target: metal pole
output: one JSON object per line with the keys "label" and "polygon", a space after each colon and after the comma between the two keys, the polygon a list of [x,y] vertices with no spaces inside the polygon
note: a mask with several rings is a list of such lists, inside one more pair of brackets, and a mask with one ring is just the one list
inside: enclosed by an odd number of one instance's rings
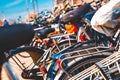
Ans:
{"label": "metal pole", "polygon": [[39,13],[39,9],[38,0],[36,0],[36,2],[37,14]]}
{"label": "metal pole", "polygon": [[28,4],[28,0],[26,0],[26,9],[29,15],[29,9]]}
{"label": "metal pole", "polygon": [[6,61],[3,65],[3,66],[7,73],[10,79],[11,80],[19,80],[12,68],[10,64],[7,62]]}
{"label": "metal pole", "polygon": [[5,20],[6,18],[4,11],[1,12],[4,18]]}
{"label": "metal pole", "polygon": [[32,3],[33,11],[35,14],[35,5],[34,0],[32,0]]}

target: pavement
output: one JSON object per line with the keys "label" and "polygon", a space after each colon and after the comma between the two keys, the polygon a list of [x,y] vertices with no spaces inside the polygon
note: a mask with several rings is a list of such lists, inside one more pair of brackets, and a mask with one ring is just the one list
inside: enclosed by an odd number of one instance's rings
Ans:
{"label": "pavement", "polygon": [[[25,80],[27,80],[25,79],[24,79],[21,77],[21,73],[22,71],[21,70],[16,64],[13,60],[10,60],[10,62],[14,71],[14,73],[18,76],[19,80]],[[18,55],[20,60],[25,61],[23,62],[29,63],[27,65],[31,64],[33,62],[32,59],[27,57],[28,58],[24,58]],[[10,80],[7,75],[5,69],[3,67],[2,72],[2,80]],[[26,56],[29,56],[26,52],[22,53]],[[32,80],[34,79],[26,79],[28,80]]]}

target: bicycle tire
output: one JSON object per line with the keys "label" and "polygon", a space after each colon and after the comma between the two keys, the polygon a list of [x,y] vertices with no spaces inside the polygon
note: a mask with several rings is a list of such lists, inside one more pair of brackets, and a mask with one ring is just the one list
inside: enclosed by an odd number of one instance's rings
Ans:
{"label": "bicycle tire", "polygon": [[[9,55],[7,59],[8,59],[8,61],[12,67],[15,72],[15,73],[18,77],[20,80],[27,80],[25,79],[32,80],[38,80],[36,79],[42,80],[42,76],[41,78],[42,73],[41,72],[39,77],[38,75],[36,78],[34,76],[30,78],[26,78],[22,76],[22,74],[24,70],[28,70],[31,69],[31,68],[41,55],[42,57],[42,53],[44,52],[40,51],[40,49],[36,48],[35,49],[35,50],[30,49],[32,50],[28,49],[29,50],[24,49],[26,50],[22,49],[24,50],[19,50],[15,52],[13,53],[15,54]],[[5,73],[3,68],[2,74],[2,78],[5,80],[9,80],[7,77],[6,75],[5,77]],[[28,55],[33,57],[31,57],[27,58],[29,57],[25,58],[19,55],[20,52],[22,55]],[[37,66],[35,66],[35,69],[39,69],[39,67]],[[12,59],[14,58],[17,62],[17,63]],[[6,79],[3,78],[5,78],[6,76]],[[20,59],[20,63],[19,61]]]}
{"label": "bicycle tire", "polygon": [[[84,70],[92,65],[97,62],[109,56],[111,53],[108,55],[94,55],[90,57],[85,58],[76,62],[64,70],[70,75],[73,76],[74,74],[78,74],[76,72],[78,69],[78,73]],[[68,77],[63,71],[60,75],[60,72],[58,72],[55,77],[55,80],[68,80]],[[83,68],[84,66],[85,68]],[[85,67],[85,66],[86,66],[87,67]]]}
{"label": "bicycle tire", "polygon": [[[20,80],[25,80],[26,79],[18,75],[22,75],[22,72],[24,69],[27,68],[27,66],[28,66],[26,62],[27,62],[27,60],[28,60],[28,62],[30,62],[33,61],[33,65],[34,65],[34,63],[36,62],[39,57],[42,56],[41,52],[37,50],[37,51],[34,50],[34,51],[31,50],[25,50],[23,49],[23,50],[19,50],[18,52],[16,52],[13,54],[12,55],[9,55],[8,60],[11,64],[14,69],[14,70],[17,73],[18,76],[19,76]],[[24,65],[21,64],[19,62],[20,66],[22,66],[23,67],[25,65],[25,68],[22,69],[20,69],[20,67],[19,66],[16,68],[16,66],[13,66],[17,64],[13,62],[13,60],[11,61],[11,58],[15,56],[19,58],[22,58],[22,59],[19,59],[21,63],[23,63]],[[64,41],[58,44],[59,47],[61,47],[64,43],[67,44],[65,46],[68,46],[68,43],[67,43],[68,41],[65,40],[65,41]],[[30,54],[26,52],[33,52],[33,54],[32,55],[33,57],[36,56],[36,58],[33,59],[33,58],[31,58]],[[72,42],[75,43],[76,41],[74,40]],[[33,54],[37,54],[38,53],[38,55],[33,55]],[[39,77],[38,79],[40,78],[41,79],[41,77]],[[16,71],[19,70],[19,72]],[[27,53],[27,55],[25,53]],[[41,54],[40,56],[39,54]],[[30,57],[28,57],[29,55]],[[21,56],[21,55],[23,55]],[[27,56],[25,57],[25,56]],[[36,66],[38,68],[38,67]],[[56,48],[55,48],[56,49]],[[42,52],[43,53],[43,52]],[[29,59],[29,60],[28,59]],[[24,62],[25,61],[25,62]],[[13,64],[12,64],[13,63]],[[15,68],[14,68],[15,67]],[[20,71],[21,70],[21,71]],[[7,80],[7,79],[6,79]],[[31,79],[30,80],[31,80]]]}

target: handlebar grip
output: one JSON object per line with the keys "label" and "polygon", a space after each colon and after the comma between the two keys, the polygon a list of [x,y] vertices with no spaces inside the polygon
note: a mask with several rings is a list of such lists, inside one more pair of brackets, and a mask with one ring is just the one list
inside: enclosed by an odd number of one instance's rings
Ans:
{"label": "handlebar grip", "polygon": [[26,24],[15,24],[17,25],[12,25],[0,27],[0,52],[4,52],[9,50],[20,46],[26,44],[31,41],[34,36],[34,31],[32,27],[32,25]]}

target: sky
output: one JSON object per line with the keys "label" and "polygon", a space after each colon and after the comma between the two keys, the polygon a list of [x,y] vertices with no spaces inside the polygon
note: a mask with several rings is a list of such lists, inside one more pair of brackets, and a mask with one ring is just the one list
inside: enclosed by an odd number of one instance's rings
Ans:
{"label": "sky", "polygon": [[[32,3],[31,5],[32,0],[4,0],[0,0],[0,19],[7,18],[5,19],[18,18],[18,16],[20,16],[24,19],[28,12],[27,11],[26,5],[26,1],[28,2],[29,12],[33,12]],[[53,5],[53,1],[52,3],[53,0],[37,0],[38,2],[39,12],[45,9],[52,10]]]}

